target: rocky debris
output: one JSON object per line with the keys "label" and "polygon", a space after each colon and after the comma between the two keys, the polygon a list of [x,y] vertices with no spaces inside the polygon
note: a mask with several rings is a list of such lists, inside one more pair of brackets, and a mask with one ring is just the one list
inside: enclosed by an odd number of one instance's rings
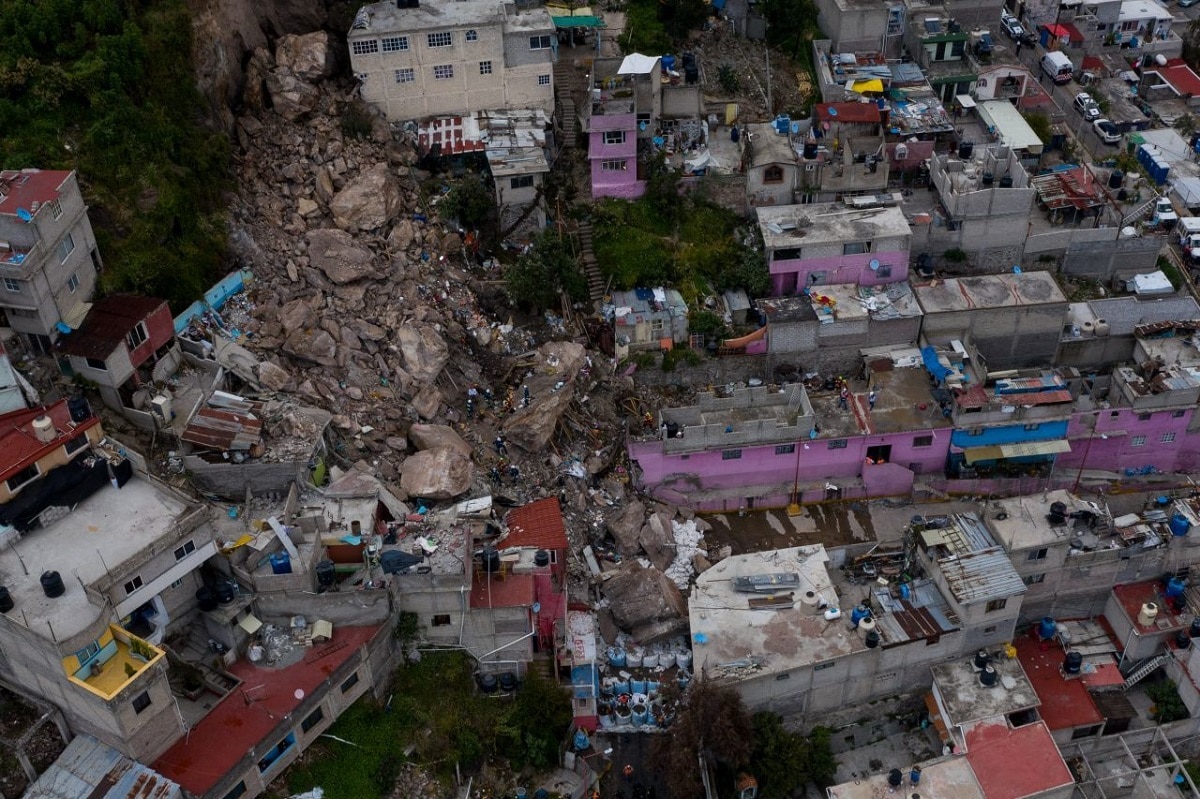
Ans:
{"label": "rocky debris", "polygon": [[[639,534],[639,541],[643,550],[650,561],[658,569],[665,572],[675,559],[676,551],[675,542],[672,527],[671,517],[664,512],[656,512],[651,515]],[[686,582],[680,588],[686,588]]]}
{"label": "rocky debris", "polygon": [[451,447],[422,451],[405,459],[400,468],[400,488],[410,497],[419,497],[431,500],[449,500],[462,494],[470,488],[474,475],[474,467],[469,457]]}
{"label": "rocky debris", "polygon": [[307,361],[325,366],[337,366],[337,343],[327,331],[321,329],[317,330],[295,329],[283,343],[283,352],[303,361]]}
{"label": "rocky debris", "polygon": [[426,385],[415,394],[411,401],[412,407],[422,419],[431,420],[436,416],[442,401],[442,394],[434,385]]}
{"label": "rocky debris", "polygon": [[413,424],[408,430],[408,438],[417,449],[422,451],[443,448],[453,449],[469,457],[474,449],[456,432],[450,427],[445,425],[425,424]]}
{"label": "rocky debris", "polygon": [[422,383],[432,383],[439,375],[450,358],[449,349],[445,341],[430,325],[406,326],[396,329],[396,341],[402,357],[404,367],[413,380]]}
{"label": "rocky debris", "polygon": [[337,64],[329,34],[325,30],[301,35],[290,34],[281,37],[276,43],[275,56],[277,66],[288,70],[299,79],[311,83],[330,77],[334,74]]}
{"label": "rocky debris", "polygon": [[320,101],[320,93],[312,84],[295,75],[288,69],[276,66],[265,75],[263,86],[266,92],[272,109],[281,116],[292,121],[300,120],[316,110]]}
{"label": "rocky debris", "polygon": [[310,231],[307,235],[309,245],[308,250],[310,262],[335,284],[346,284],[373,275],[373,256],[369,251],[355,243],[355,238],[343,230],[324,228]]}
{"label": "rocky debris", "polygon": [[531,402],[508,419],[504,426],[505,435],[516,445],[529,452],[541,451],[548,445],[562,416],[574,400],[574,384],[577,376],[587,361],[586,349],[581,345],[573,342],[554,341],[543,345],[538,352],[538,362],[533,373],[529,376],[523,386],[529,389]]}
{"label": "rocky debris", "polygon": [[632,556],[637,554],[640,544],[640,535],[645,523],[646,508],[640,501],[633,500],[623,507],[618,513],[608,520],[607,529],[616,542],[618,551],[625,556]]}
{"label": "rocky debris", "polygon": [[256,371],[260,385],[266,390],[279,392],[285,390],[291,382],[291,376],[288,371],[268,361],[260,361],[257,366]]}
{"label": "rocky debris", "polygon": [[328,207],[336,225],[343,230],[372,230],[381,228],[396,217],[401,208],[401,195],[397,181],[387,163],[378,163],[358,177],[348,182],[345,187],[334,196]]}
{"label": "rocky debris", "polygon": [[645,568],[632,560],[620,572],[605,583],[604,593],[614,622],[642,644],[648,644],[669,638],[687,627],[687,605],[677,586],[662,572],[653,568]]}

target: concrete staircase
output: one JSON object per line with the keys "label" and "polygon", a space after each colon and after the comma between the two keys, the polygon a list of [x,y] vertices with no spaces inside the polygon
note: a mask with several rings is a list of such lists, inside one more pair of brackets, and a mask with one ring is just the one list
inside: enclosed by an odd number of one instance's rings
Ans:
{"label": "concrete staircase", "polygon": [[590,221],[584,220],[579,223],[577,230],[578,241],[580,250],[580,260],[588,285],[589,297],[593,303],[600,302],[606,290],[606,283],[599,269],[593,250],[593,229]]}

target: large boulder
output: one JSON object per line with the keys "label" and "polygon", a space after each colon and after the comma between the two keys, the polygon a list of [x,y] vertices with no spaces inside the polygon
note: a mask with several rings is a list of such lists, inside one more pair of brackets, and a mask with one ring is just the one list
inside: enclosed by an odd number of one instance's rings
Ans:
{"label": "large boulder", "polygon": [[337,342],[328,332],[322,329],[297,329],[292,331],[282,345],[282,350],[287,354],[295,358],[325,366],[337,366]]}
{"label": "large boulder", "polygon": [[371,230],[383,227],[398,215],[402,205],[402,198],[398,183],[386,163],[379,163],[350,182],[332,198],[329,209],[337,226],[345,230]]}
{"label": "large boulder", "polygon": [[676,547],[670,516],[660,512],[651,515],[639,535],[640,544],[648,559],[661,571],[665,572],[675,559]]}
{"label": "large boulder", "polygon": [[265,87],[273,109],[281,116],[290,121],[298,121],[315,111],[320,102],[320,91],[312,84],[302,79],[285,68],[278,67],[266,75]]}
{"label": "large boulder", "polygon": [[629,632],[640,643],[650,643],[670,637],[687,625],[687,606],[677,586],[664,574],[656,569],[643,567],[635,561],[631,561],[621,571],[604,584],[604,594],[609,603],[613,619],[619,627]]}
{"label": "large boulder", "polygon": [[396,341],[401,353],[404,367],[415,381],[423,383],[432,383],[438,376],[450,357],[449,349],[443,338],[431,327],[427,325],[414,326],[406,325],[396,330]]}
{"label": "large boulder", "polygon": [[264,390],[275,391],[282,391],[290,384],[291,376],[289,372],[281,367],[269,361],[260,361],[256,368],[258,381]]}
{"label": "large boulder", "polygon": [[373,276],[371,252],[355,244],[353,237],[345,231],[326,228],[308,231],[309,253],[310,262],[316,267],[331,281],[336,284],[344,284],[367,277]]}
{"label": "large boulder", "polygon": [[336,68],[336,61],[329,34],[323,31],[299,35],[285,35],[276,42],[275,57],[277,64],[290,70],[296,77],[309,82],[316,82],[333,75]]}
{"label": "large boulder", "polygon": [[620,513],[610,518],[607,522],[607,528],[617,544],[618,551],[625,556],[632,556],[637,554],[640,542],[640,534],[645,522],[645,505],[635,500],[626,504]]}
{"label": "large boulder", "polygon": [[582,345],[573,342],[553,341],[539,347],[539,362],[527,384],[532,400],[528,406],[519,409],[504,423],[504,431],[510,442],[529,452],[539,452],[547,447],[560,419],[574,399],[574,384],[576,376],[585,363],[586,351]]}
{"label": "large boulder", "polygon": [[405,459],[401,467],[400,487],[411,497],[418,497],[434,500],[448,500],[460,495],[470,488],[474,475],[474,467],[469,457],[451,448],[444,447],[439,449],[422,451]]}
{"label": "large boulder", "polygon": [[408,433],[408,438],[417,449],[423,451],[444,448],[449,448],[459,452],[469,457],[472,453],[472,446],[461,437],[457,432],[447,425],[425,424],[418,423],[411,426]]}

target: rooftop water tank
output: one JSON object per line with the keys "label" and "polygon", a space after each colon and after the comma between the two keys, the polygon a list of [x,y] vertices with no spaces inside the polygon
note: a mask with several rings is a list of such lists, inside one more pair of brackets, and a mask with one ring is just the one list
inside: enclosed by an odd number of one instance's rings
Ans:
{"label": "rooftop water tank", "polygon": [[322,560],[317,563],[315,569],[317,580],[319,586],[328,587],[332,586],[335,581],[335,567],[332,561],[328,560]]}
{"label": "rooftop water tank", "polygon": [[1177,537],[1186,536],[1190,530],[1190,522],[1184,514],[1176,513],[1172,517],[1169,523],[1169,527],[1172,535]]}
{"label": "rooftop water tank", "polygon": [[68,398],[68,410],[71,421],[77,424],[87,420],[92,415],[87,398],[83,394],[78,394]]}
{"label": "rooftop water tank", "polygon": [[984,650],[979,650],[974,657],[973,662],[974,668],[981,670],[987,666],[990,663],[991,659],[988,653]]}
{"label": "rooftop water tank", "polygon": [[1042,618],[1039,624],[1038,633],[1038,637],[1042,640],[1048,640],[1053,638],[1056,633],[1056,621],[1051,617],[1047,616]]}
{"label": "rooftop water tank", "polygon": [[50,443],[55,439],[56,435],[55,427],[52,419],[47,415],[43,414],[35,418],[32,423],[33,432],[36,439],[42,443]]}
{"label": "rooftop water tank", "polygon": [[1078,651],[1072,650],[1067,653],[1064,659],[1063,670],[1065,674],[1073,675],[1080,674],[1083,660],[1082,654]]}
{"label": "rooftop water tank", "polygon": [[1152,602],[1147,602],[1142,605],[1139,613],[1137,619],[1139,625],[1144,627],[1152,625],[1158,614],[1159,610],[1157,604]]}
{"label": "rooftop water tank", "polygon": [[993,665],[989,664],[982,669],[979,673],[980,684],[985,687],[991,687],[996,685],[998,681],[998,675]]}
{"label": "rooftop water tank", "polygon": [[876,627],[876,623],[873,617],[869,616],[865,616],[859,621],[857,628],[861,637],[865,640],[870,633],[875,631]]}
{"label": "rooftop water tank", "polygon": [[1167,582],[1165,594],[1168,599],[1172,599],[1183,596],[1186,588],[1186,584],[1184,580],[1178,577],[1173,577]]}
{"label": "rooftop water tank", "polygon": [[548,551],[544,550],[536,550],[534,557],[534,565],[538,567],[544,567],[550,565],[550,555]]}
{"label": "rooftop water tank", "polygon": [[59,572],[55,571],[46,571],[41,574],[40,581],[43,590],[46,596],[50,598],[55,598],[61,596],[65,593],[65,586]]}
{"label": "rooftop water tank", "polygon": [[870,630],[865,637],[865,644],[867,648],[872,649],[878,647],[881,640],[880,635],[877,630]]}

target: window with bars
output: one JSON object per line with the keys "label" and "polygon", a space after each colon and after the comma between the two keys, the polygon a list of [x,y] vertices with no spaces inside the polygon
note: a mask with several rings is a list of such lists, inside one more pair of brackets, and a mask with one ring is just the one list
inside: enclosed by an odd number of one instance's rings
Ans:
{"label": "window with bars", "polygon": [[408,51],[410,48],[408,36],[399,36],[397,37],[386,37],[382,39],[382,51],[387,53]]}
{"label": "window with bars", "polygon": [[352,42],[352,53],[355,55],[375,54],[379,52],[379,41],[374,39],[368,40],[356,40]]}
{"label": "window with bars", "polygon": [[465,36],[465,40],[469,42],[473,42],[478,40],[478,35],[476,30],[472,29],[466,31]]}
{"label": "window with bars", "polygon": [[412,68],[395,69],[395,79],[398,84],[405,84],[415,82],[415,70]]}
{"label": "window with bars", "polygon": [[427,43],[429,48],[447,47],[452,45],[452,34],[449,32],[436,32],[427,35]]}
{"label": "window with bars", "polygon": [[441,80],[452,79],[454,75],[453,65],[438,65],[433,67],[433,75],[436,80]]}
{"label": "window with bars", "polygon": [[539,86],[549,86],[551,82],[551,74],[543,74],[538,76],[537,82]]}
{"label": "window with bars", "polygon": [[492,63],[489,59],[485,61],[479,61],[479,73],[482,75],[489,75],[493,73]]}

